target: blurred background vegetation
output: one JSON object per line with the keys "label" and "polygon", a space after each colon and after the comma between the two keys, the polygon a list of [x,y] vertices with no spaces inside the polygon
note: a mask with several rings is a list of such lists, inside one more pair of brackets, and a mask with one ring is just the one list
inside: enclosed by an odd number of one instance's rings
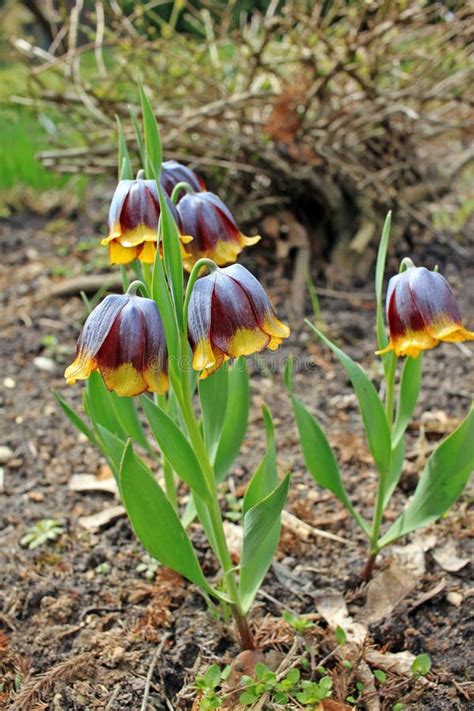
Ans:
{"label": "blurred background vegetation", "polygon": [[5,0],[0,6],[0,132],[2,144],[0,188],[9,201],[21,185],[40,192],[67,186],[68,191],[82,192],[88,176],[100,180],[116,173],[116,115],[124,122],[130,150],[139,169],[134,123],[139,117],[136,82],[139,76],[153,100],[162,131],[167,156],[191,164],[231,205],[243,222],[255,224],[267,234],[278,239],[288,232],[296,247],[310,242],[319,254],[330,257],[337,270],[360,264],[361,276],[372,261],[381,221],[388,207],[397,210],[397,233],[412,241],[420,234],[454,240],[461,252],[466,249],[474,205],[468,186],[472,182],[473,130],[472,4],[458,1],[434,2],[427,0],[259,0],[205,0],[201,2],[178,0]]}

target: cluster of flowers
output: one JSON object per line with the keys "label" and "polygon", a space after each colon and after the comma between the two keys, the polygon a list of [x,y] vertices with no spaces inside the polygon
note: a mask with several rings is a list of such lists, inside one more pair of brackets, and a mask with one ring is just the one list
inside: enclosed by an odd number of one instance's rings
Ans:
{"label": "cluster of flowers", "polygon": [[[93,370],[99,370],[107,387],[122,396],[133,396],[146,391],[162,394],[168,388],[166,343],[161,318],[154,300],[128,293],[108,296],[89,315],[78,341],[75,361],[66,369],[65,376],[68,383],[87,378]],[[205,377],[217,370],[226,359],[259,352],[266,348],[276,349],[289,334],[289,328],[278,319],[263,288],[247,269],[237,263],[198,279],[192,292],[188,314],[188,334],[193,353],[193,367]],[[218,196],[205,190],[204,182],[191,170],[173,160],[162,164],[161,183],[167,195],[166,199],[179,231],[184,267],[189,271],[200,258],[212,259],[218,266],[234,262],[244,247],[256,243],[261,237],[246,237],[240,231],[231,213]],[[153,263],[156,255],[158,222],[160,217],[159,197],[155,181],[142,179],[140,172],[136,180],[121,180],[116,188],[109,211],[109,235],[101,243],[109,246],[110,263],[126,264],[138,259],[145,263]],[[179,193],[184,187],[187,193],[179,199]],[[171,197],[178,199],[176,207]]]}

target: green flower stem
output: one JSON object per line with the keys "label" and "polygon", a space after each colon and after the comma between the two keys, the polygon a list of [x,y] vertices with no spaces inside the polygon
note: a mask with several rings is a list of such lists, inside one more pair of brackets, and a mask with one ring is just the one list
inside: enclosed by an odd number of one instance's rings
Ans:
{"label": "green flower stem", "polygon": [[412,259],[407,257],[406,257],[402,259],[400,264],[399,273],[403,273],[404,272],[408,269],[415,267],[415,265]]}
{"label": "green flower stem", "polygon": [[186,289],[183,311],[184,333],[187,334],[188,312],[189,303],[194,285],[202,268],[207,267],[211,273],[218,269],[216,263],[209,259],[205,258],[200,258],[194,265],[189,278]]}
{"label": "green flower stem", "polygon": [[175,205],[177,202],[181,192],[185,192],[188,194],[193,194],[195,193],[194,189],[186,182],[182,181],[175,185],[172,191],[171,196],[171,200]]}
{"label": "green flower stem", "polygon": [[145,263],[143,265],[143,277],[149,293],[151,293],[152,287],[152,265]]}
{"label": "green flower stem", "polygon": [[397,366],[397,358],[392,352],[389,356],[388,365],[386,375],[386,385],[385,406],[385,410],[390,431],[392,432],[393,424],[394,398],[395,379]]}
{"label": "green flower stem", "polygon": [[[181,370],[182,382],[182,391],[176,394],[190,440],[207,482],[211,498],[211,503],[207,506],[214,535],[218,556],[223,569],[226,588],[231,602],[232,613],[239,633],[242,649],[255,649],[254,641],[245,616],[241,609],[234,565],[232,561],[226,541],[222,518],[218,500],[217,488],[214,473],[193,407],[188,365],[184,364]],[[182,357],[189,352],[187,340],[183,335],[181,343]]]}
{"label": "green flower stem", "polygon": [[167,497],[175,510],[176,512],[178,509],[178,503],[175,477],[173,469],[169,461],[164,456],[162,462],[163,469],[165,488],[166,493]]}
{"label": "green flower stem", "polygon": [[149,292],[147,287],[145,283],[140,280],[135,280],[130,283],[125,294],[135,296],[138,290],[139,288],[147,298],[149,296]]}

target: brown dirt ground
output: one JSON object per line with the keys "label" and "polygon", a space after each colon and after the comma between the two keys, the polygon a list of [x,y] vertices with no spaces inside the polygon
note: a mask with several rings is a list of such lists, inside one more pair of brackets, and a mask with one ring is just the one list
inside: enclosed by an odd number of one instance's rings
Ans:
{"label": "brown dirt ground", "polygon": [[[80,527],[79,518],[116,504],[110,494],[72,492],[67,485],[73,473],[105,474],[101,457],[71,426],[58,409],[50,390],[55,388],[79,408],[82,387],[67,388],[62,377],[63,365],[69,361],[84,311],[80,298],[51,298],[51,286],[65,276],[104,268],[103,251],[84,242],[101,223],[102,215],[64,218],[58,215],[15,215],[1,225],[5,247],[1,276],[5,313],[1,339],[2,361],[0,404],[4,421],[0,443],[14,451],[6,463],[0,503],[1,556],[0,579],[0,673],[4,676],[0,702],[5,708],[38,709],[140,709],[150,662],[164,634],[168,634],[152,677],[148,709],[191,708],[193,695],[189,687],[198,669],[214,661],[227,662],[238,652],[228,623],[212,619],[195,587],[163,568],[151,582],[136,571],[144,553],[124,517],[95,534]],[[350,496],[369,517],[374,500],[375,478],[360,430],[356,402],[335,359],[303,329],[295,329],[290,343],[275,354],[253,362],[251,426],[240,457],[231,474],[229,488],[239,495],[264,449],[260,405],[265,400],[273,412],[277,429],[280,470],[294,472],[288,509],[310,525],[339,534],[350,541],[345,546],[319,537],[307,542],[284,530],[276,559],[253,611],[252,623],[264,642],[284,631],[274,646],[286,652],[291,636],[280,620],[284,605],[300,614],[315,613],[314,596],[329,591],[344,592],[351,614],[356,614],[365,593],[357,584],[366,552],[362,535],[335,499],[314,485],[305,470],[288,401],[279,370],[286,355],[298,355],[297,391],[309,408],[320,416],[339,455]],[[415,589],[386,619],[371,628],[371,641],[381,651],[429,652],[433,662],[429,688],[403,683],[394,691],[378,689],[383,709],[390,709],[396,700],[406,700],[406,708],[430,711],[473,708],[474,656],[469,656],[474,629],[472,563],[453,574],[443,570],[427,552],[425,573],[417,580]],[[465,414],[471,398],[474,348],[444,345],[426,356],[423,395],[410,430],[405,474],[386,516],[390,522],[413,490],[424,447],[428,449]],[[321,300],[325,320],[351,356],[368,366],[373,352],[374,301],[344,291],[343,298]],[[436,261],[453,284],[467,321],[474,318],[471,288],[474,268],[441,245],[415,248],[414,260],[432,266]],[[467,491],[440,524],[431,527],[439,546],[451,538],[462,558],[472,558],[472,512]],[[28,527],[46,517],[60,520],[66,531],[59,539],[30,552],[19,544]],[[262,248],[246,257],[281,306],[289,287],[286,273],[277,281],[273,280],[271,249]],[[335,663],[331,668],[342,699],[354,689],[354,675]],[[335,641],[317,614],[317,655],[325,656]],[[193,528],[193,538],[205,570],[211,574],[217,569],[197,528]],[[54,374],[39,370],[32,361],[41,354],[52,358],[56,365]],[[15,690],[32,689],[31,697],[14,706]],[[423,603],[423,594],[434,589],[444,578],[445,586]],[[391,563],[390,549],[380,560],[380,569]],[[448,601],[452,591],[460,594],[458,608]],[[374,379],[381,374],[373,365]]]}

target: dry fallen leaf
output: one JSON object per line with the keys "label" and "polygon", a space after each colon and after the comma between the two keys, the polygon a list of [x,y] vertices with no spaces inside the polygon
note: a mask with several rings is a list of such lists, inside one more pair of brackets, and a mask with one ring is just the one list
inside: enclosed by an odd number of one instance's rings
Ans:
{"label": "dry fallen leaf", "polygon": [[465,559],[458,557],[456,545],[454,541],[450,540],[442,546],[434,550],[432,554],[433,557],[440,567],[445,571],[454,573],[465,567],[470,561],[469,559]]}
{"label": "dry fallen leaf", "polygon": [[331,628],[336,629],[339,625],[346,633],[348,642],[362,644],[366,639],[368,632],[367,627],[363,624],[354,621],[348,612],[347,606],[343,596],[339,593],[326,593],[328,594],[318,595],[315,599],[315,606],[317,611],[326,621]]}
{"label": "dry fallen leaf", "polygon": [[110,524],[117,519],[125,515],[125,510],[123,506],[113,506],[104,509],[92,515],[80,517],[78,520],[80,526],[90,531],[97,531],[108,526]]}
{"label": "dry fallen leaf", "polygon": [[391,566],[374,576],[367,586],[367,594],[365,607],[358,616],[359,620],[365,624],[369,625],[384,619],[389,616],[405,597],[411,593],[417,585],[418,579],[394,561]]}

